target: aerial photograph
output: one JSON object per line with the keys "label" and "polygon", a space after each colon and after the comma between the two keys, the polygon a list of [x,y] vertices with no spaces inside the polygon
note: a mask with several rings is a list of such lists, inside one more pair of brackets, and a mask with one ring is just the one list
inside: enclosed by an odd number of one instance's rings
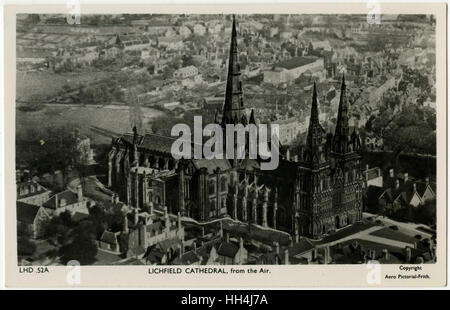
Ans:
{"label": "aerial photograph", "polygon": [[[243,265],[380,264],[435,264],[436,258],[436,20],[434,15],[384,15],[370,23],[365,14],[103,14],[83,14],[75,23],[63,14],[16,14],[15,166],[16,178],[17,265],[21,266],[63,266],[75,261],[82,265]],[[252,127],[259,145],[252,145]],[[209,147],[215,155],[207,156]]]}

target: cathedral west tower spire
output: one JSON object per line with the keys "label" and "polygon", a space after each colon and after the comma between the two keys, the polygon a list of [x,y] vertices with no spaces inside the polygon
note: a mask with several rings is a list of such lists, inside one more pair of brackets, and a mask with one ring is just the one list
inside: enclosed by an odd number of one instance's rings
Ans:
{"label": "cathedral west tower spire", "polygon": [[321,154],[323,151],[323,141],[325,132],[319,122],[319,114],[318,107],[317,92],[316,83],[314,82],[313,88],[313,92],[311,110],[308,132],[306,144],[307,160],[314,163],[318,163],[323,160]]}

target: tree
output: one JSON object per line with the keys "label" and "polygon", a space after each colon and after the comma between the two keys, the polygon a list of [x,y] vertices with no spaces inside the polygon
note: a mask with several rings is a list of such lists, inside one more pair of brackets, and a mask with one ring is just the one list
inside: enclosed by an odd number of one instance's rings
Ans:
{"label": "tree", "polygon": [[59,253],[62,263],[65,264],[71,260],[75,260],[79,261],[81,265],[87,265],[91,264],[95,261],[95,257],[97,253],[96,235],[96,231],[94,223],[90,221],[81,221],[77,226],[73,228],[70,234],[70,241],[65,244],[60,248]]}
{"label": "tree", "polygon": [[[436,154],[436,141],[435,124],[433,127],[433,116],[431,116],[429,111],[425,111],[421,108],[416,106],[408,106],[403,108],[401,112],[392,116],[391,110],[387,109],[381,113],[379,117],[373,121],[373,126],[374,132],[383,138],[384,145],[393,150],[395,166],[398,166],[399,155],[403,152],[415,152],[429,154]],[[435,115],[434,117],[434,125],[435,123]]]}
{"label": "tree", "polygon": [[17,240],[18,254],[20,256],[30,256],[34,254],[36,250],[36,245],[30,240],[27,237],[19,236]]}
{"label": "tree", "polygon": [[423,205],[419,205],[419,206],[415,212],[414,216],[414,220],[417,222],[432,226],[436,224],[436,200],[428,200],[430,201],[426,201]]}
{"label": "tree", "polygon": [[61,257],[61,262],[66,265],[69,261],[74,260],[78,261],[82,265],[87,265],[91,264],[95,261],[95,257],[97,253],[97,246],[95,242],[89,236],[85,235],[77,235],[70,244],[65,245],[60,248],[59,253]]}
{"label": "tree", "polygon": [[62,216],[56,216],[52,218],[46,226],[44,230],[44,237],[56,244],[56,243],[61,245],[66,243],[69,239],[70,233],[70,229],[67,223],[67,219],[64,215]]}

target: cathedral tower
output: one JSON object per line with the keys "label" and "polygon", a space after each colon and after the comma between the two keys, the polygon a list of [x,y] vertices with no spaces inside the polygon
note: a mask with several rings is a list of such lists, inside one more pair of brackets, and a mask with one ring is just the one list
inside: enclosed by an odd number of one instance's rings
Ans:
{"label": "cathedral tower", "polygon": [[295,206],[294,235],[304,235],[315,238],[320,236],[332,229],[332,208],[330,190],[330,169],[326,139],[326,134],[319,122],[319,114],[316,85],[314,82],[312,98],[311,112],[305,150],[303,154],[302,162],[298,166],[297,179],[295,187]]}
{"label": "cathedral tower", "polygon": [[224,128],[226,124],[235,124],[240,123],[247,124],[247,117],[244,106],[242,88],[240,66],[238,57],[237,42],[237,36],[235,16],[233,15],[231,39],[229,57],[226,90],[221,124]]}
{"label": "cathedral tower", "polygon": [[347,99],[345,79],[343,76],[341,90],[337,121],[334,136],[332,140],[331,150],[333,177],[333,207],[335,228],[337,229],[360,220],[362,216],[362,178],[360,156],[359,152],[361,148],[360,138],[355,129],[350,135],[349,116],[349,108]]}

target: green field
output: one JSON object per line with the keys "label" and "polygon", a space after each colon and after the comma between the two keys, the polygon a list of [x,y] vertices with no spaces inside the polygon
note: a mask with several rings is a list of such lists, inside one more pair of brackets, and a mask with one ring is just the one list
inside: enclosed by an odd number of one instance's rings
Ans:
{"label": "green field", "polygon": [[[50,125],[57,126],[61,126],[67,124],[76,124],[80,129],[81,133],[91,138],[91,143],[96,144],[111,143],[111,138],[100,135],[91,130],[91,126],[100,127],[119,134],[131,131],[129,111],[128,107],[116,107],[112,106],[102,107],[93,106],[59,105],[47,105],[43,110],[32,112],[24,112],[16,109],[16,130],[19,134],[21,130],[36,126]],[[161,116],[163,112],[148,108],[141,108],[144,118],[144,124],[150,121],[154,117]]]}
{"label": "green field", "polygon": [[107,72],[92,71],[94,72],[78,72],[74,74],[67,73],[63,74],[59,74],[49,71],[16,71],[16,100],[23,101],[28,101],[33,96],[40,96],[45,98],[59,95],[63,91],[62,87],[66,84],[75,87],[81,83],[88,85],[95,80],[107,78],[111,74]]}

